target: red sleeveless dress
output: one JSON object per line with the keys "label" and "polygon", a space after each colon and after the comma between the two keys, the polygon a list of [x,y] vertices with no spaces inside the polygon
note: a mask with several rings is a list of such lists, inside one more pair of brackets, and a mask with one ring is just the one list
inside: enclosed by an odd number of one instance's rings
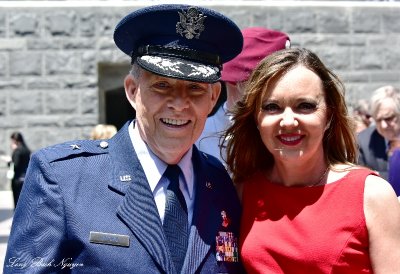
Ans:
{"label": "red sleeveless dress", "polygon": [[322,273],[372,273],[372,269],[369,256],[369,243],[363,206],[363,201],[365,180],[368,175],[376,173],[366,169],[355,169],[339,180],[330,184],[312,187],[287,187],[269,182],[261,173],[257,173],[250,179],[244,183],[243,196],[243,209],[241,222],[240,249],[242,261],[248,273],[305,273],[309,274]]}

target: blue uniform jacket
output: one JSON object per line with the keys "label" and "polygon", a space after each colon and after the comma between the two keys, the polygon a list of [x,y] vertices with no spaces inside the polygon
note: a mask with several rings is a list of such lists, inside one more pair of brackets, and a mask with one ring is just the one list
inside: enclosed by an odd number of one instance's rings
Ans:
{"label": "blue uniform jacket", "polygon": [[[4,266],[4,273],[152,273],[175,273],[154,199],[143,170],[136,155],[129,136],[128,123],[108,142],[86,140],[65,143],[40,150],[32,155],[24,187],[15,213]],[[194,147],[192,160],[194,165],[196,194],[192,225],[190,229],[188,252],[181,273],[242,273],[242,265],[237,261],[237,243],[234,237],[238,237],[240,216],[240,204],[232,183],[222,164],[213,157],[200,152]],[[220,217],[223,211],[226,218]]]}

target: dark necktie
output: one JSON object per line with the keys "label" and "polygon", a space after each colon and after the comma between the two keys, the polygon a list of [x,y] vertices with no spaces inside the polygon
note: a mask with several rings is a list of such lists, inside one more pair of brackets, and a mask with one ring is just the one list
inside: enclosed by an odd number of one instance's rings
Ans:
{"label": "dark necktie", "polygon": [[186,202],[182,193],[179,187],[179,175],[181,171],[178,165],[169,165],[164,175],[169,181],[166,198],[166,205],[163,226],[167,241],[177,273],[180,273],[186,254],[188,243],[188,218]]}

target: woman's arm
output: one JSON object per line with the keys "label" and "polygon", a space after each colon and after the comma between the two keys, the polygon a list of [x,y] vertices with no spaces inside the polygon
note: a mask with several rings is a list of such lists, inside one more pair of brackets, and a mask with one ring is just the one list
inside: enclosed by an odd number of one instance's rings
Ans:
{"label": "woman's arm", "polygon": [[399,273],[400,267],[400,203],[393,189],[389,183],[380,177],[371,175],[366,178],[364,197],[364,210],[369,237],[369,249],[372,266],[375,274],[383,273],[387,274],[394,273]]}

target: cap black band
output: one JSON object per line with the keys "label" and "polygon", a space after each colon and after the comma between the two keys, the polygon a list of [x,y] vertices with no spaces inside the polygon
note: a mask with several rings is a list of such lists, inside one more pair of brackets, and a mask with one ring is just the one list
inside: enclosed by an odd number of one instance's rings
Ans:
{"label": "cap black band", "polygon": [[134,58],[140,56],[147,55],[162,56],[166,56],[186,59],[206,64],[217,66],[221,66],[221,61],[218,55],[185,48],[180,48],[168,47],[152,45],[145,45],[147,46],[142,46],[137,49],[137,52],[132,54],[132,63],[134,62]]}

